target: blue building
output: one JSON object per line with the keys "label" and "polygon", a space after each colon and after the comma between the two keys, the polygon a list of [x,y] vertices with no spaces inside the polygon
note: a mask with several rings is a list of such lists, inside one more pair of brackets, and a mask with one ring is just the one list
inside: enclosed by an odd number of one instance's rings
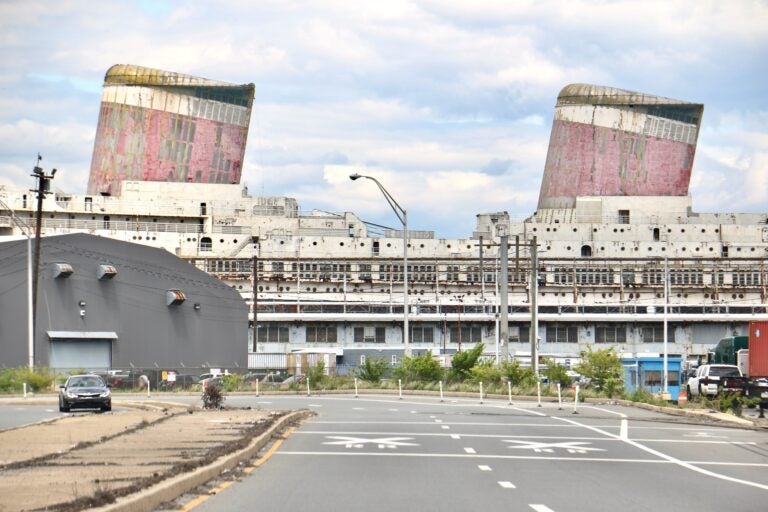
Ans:
{"label": "blue building", "polygon": [[[631,393],[638,389],[644,389],[653,394],[659,394],[663,392],[663,357],[659,356],[626,357],[622,361],[624,366],[625,386],[626,391]],[[682,357],[667,357],[668,381],[668,390],[673,400],[676,400],[681,390]]]}

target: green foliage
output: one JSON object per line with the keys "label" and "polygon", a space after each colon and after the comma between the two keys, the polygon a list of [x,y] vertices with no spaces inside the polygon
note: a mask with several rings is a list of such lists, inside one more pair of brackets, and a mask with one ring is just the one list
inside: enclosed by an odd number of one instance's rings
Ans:
{"label": "green foliage", "polygon": [[450,373],[450,380],[465,380],[471,378],[471,370],[477,363],[484,349],[484,343],[479,343],[472,348],[472,349],[456,353],[452,359],[452,367]]}
{"label": "green foliage", "polygon": [[590,386],[606,394],[610,398],[615,394],[620,393],[623,387],[623,368],[621,360],[613,347],[595,350],[590,345],[587,350],[581,352],[581,361],[573,368],[579,373],[590,380]]}
{"label": "green foliage", "polygon": [[222,385],[225,391],[232,392],[237,390],[243,387],[244,381],[244,376],[241,374],[237,374],[234,373],[230,374],[226,374],[222,376]]}
{"label": "green foliage", "polygon": [[204,409],[220,409],[223,405],[225,397],[219,386],[214,382],[210,382],[203,388],[202,400]]}
{"label": "green foliage", "polygon": [[386,372],[388,368],[388,362],[383,358],[366,357],[364,362],[355,370],[355,375],[359,378],[364,381],[375,383],[379,383]]}
{"label": "green foliage", "polygon": [[21,392],[23,388],[23,384],[26,383],[29,391],[37,391],[50,388],[55,380],[55,375],[49,368],[43,367],[36,367],[32,369],[25,367],[5,369],[0,373],[0,391],[11,392]]}
{"label": "green foliage", "polygon": [[318,361],[316,365],[308,368],[306,376],[309,381],[310,387],[317,387],[321,385],[326,378],[325,371],[325,365],[323,361]]}
{"label": "green foliage", "polygon": [[563,365],[559,364],[554,361],[546,358],[543,363],[547,366],[541,373],[547,378],[550,383],[555,384],[559,383],[562,388],[570,386],[572,380],[567,372],[567,368]]}
{"label": "green foliage", "polygon": [[535,384],[534,370],[531,367],[525,368],[521,366],[520,361],[516,360],[511,361],[503,361],[501,364],[501,371],[503,376],[515,387],[522,386],[530,386]]}
{"label": "green foliage", "polygon": [[660,406],[668,406],[669,402],[660,398],[649,391],[645,388],[639,387],[631,393],[625,394],[624,398],[633,402],[644,403]]}
{"label": "green foliage", "polygon": [[482,382],[490,385],[493,384],[501,384],[504,374],[501,368],[495,364],[489,361],[490,362],[481,362],[472,367],[470,371],[471,380],[474,382]]}
{"label": "green foliage", "polygon": [[393,374],[395,378],[400,379],[405,382],[423,381],[432,382],[443,380],[444,376],[444,372],[438,361],[434,360],[428,351],[420,355],[409,357],[403,357],[399,365],[393,369]]}

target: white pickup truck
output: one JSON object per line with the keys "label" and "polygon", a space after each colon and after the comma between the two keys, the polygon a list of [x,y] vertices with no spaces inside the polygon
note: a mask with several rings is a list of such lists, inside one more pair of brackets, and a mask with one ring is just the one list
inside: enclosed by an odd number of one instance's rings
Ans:
{"label": "white pickup truck", "polygon": [[688,397],[705,396],[715,396],[721,392],[743,392],[747,382],[747,378],[743,376],[739,367],[735,365],[717,364],[704,364],[697,368],[695,374],[690,377],[687,382],[686,389]]}

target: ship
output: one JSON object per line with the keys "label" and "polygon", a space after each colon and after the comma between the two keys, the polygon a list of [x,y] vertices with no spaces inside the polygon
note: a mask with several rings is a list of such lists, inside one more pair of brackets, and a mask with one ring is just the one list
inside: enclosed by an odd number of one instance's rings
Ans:
{"label": "ship", "polygon": [[[235,288],[250,308],[248,367],[254,370],[287,369],[300,353],[342,374],[370,357],[383,357],[394,365],[405,356],[428,352],[448,366],[452,354],[483,342],[485,359],[517,359],[532,366],[545,359],[571,366],[589,348],[613,348],[625,357],[676,356],[692,364],[702,361],[722,337],[745,334],[749,321],[768,319],[768,213],[695,213],[689,188],[704,105],[610,87],[582,84],[567,85],[558,94],[537,210],[521,217],[504,211],[477,213],[475,230],[465,238],[438,238],[434,232],[386,228],[368,223],[352,212],[303,211],[293,197],[251,196],[239,180],[254,92],[253,84],[238,85],[123,64],[107,72],[87,194],[75,196],[56,189],[42,199],[42,234],[86,233],[164,249]],[[10,214],[34,223],[36,202],[32,192],[1,187],[0,236],[19,236],[22,230]]]}

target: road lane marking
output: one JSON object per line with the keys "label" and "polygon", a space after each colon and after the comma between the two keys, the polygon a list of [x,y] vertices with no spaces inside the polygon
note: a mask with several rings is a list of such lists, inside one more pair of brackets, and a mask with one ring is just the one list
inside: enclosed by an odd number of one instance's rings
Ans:
{"label": "road lane marking", "polygon": [[442,425],[441,428],[445,430],[449,430],[450,428],[450,426],[446,425]]}
{"label": "road lane marking", "polygon": [[492,471],[491,467],[487,465],[478,465],[478,469],[482,471],[486,471],[487,472]]}
{"label": "road lane marking", "polygon": [[435,422],[438,423],[443,423],[443,420],[439,419],[435,419]]}
{"label": "road lane marking", "polygon": [[465,447],[464,450],[467,454],[474,454],[476,453],[475,449],[474,449],[470,447]]}
{"label": "road lane marking", "polygon": [[324,445],[342,445],[346,448],[362,448],[367,444],[377,445],[379,449],[394,449],[398,447],[411,446],[419,446],[418,444],[405,442],[414,439],[410,437],[367,438],[346,436],[325,436],[329,439],[333,439],[334,441],[323,442]]}
{"label": "road lane marking", "polygon": [[[451,439],[457,440],[461,439],[461,436],[457,434],[452,434],[450,435]],[[443,434],[438,434],[441,435]]]}
{"label": "road lane marking", "polygon": [[502,488],[509,489],[515,489],[516,487],[514,484],[508,481],[498,481],[498,486],[499,484]]}
{"label": "road lane marking", "polygon": [[[731,482],[768,490],[768,485],[732,477],[707,470],[690,463],[658,451],[632,440],[628,439],[622,439],[623,442],[656,456],[669,462],[690,470],[704,475]],[[609,437],[618,438],[614,434],[567,418],[552,417],[556,419],[575,425],[580,425],[585,428]]]}
{"label": "road lane marking", "polygon": [[620,432],[619,437],[623,439],[627,439],[628,437],[628,422],[626,418],[623,418],[621,421]]}
{"label": "road lane marking", "polygon": [[517,443],[517,446],[508,446],[512,449],[530,449],[537,453],[545,452],[546,453],[553,453],[555,449],[563,449],[571,453],[586,453],[592,451],[606,451],[603,449],[584,446],[592,443],[584,442],[577,442],[573,441],[556,443],[549,443],[535,442],[516,440],[503,440],[507,443]]}
{"label": "road lane marking", "polygon": [[541,504],[529,504],[529,508],[530,506],[534,511],[539,512],[554,512],[553,510],[546,506]]}

